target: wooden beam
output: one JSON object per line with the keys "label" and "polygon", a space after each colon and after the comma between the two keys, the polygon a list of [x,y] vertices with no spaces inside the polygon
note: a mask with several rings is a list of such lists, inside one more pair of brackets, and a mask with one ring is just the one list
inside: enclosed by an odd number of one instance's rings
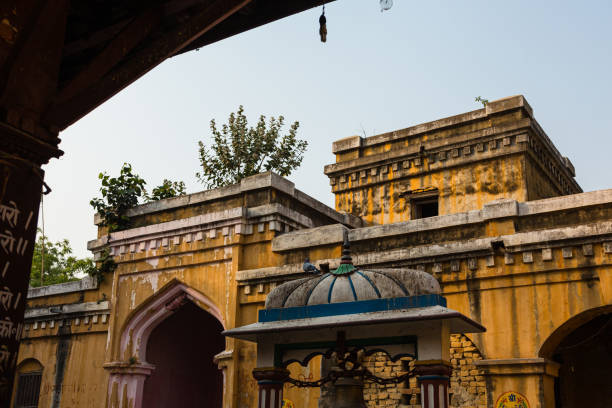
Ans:
{"label": "wooden beam", "polygon": [[[294,0],[290,1],[282,0],[259,0],[249,5],[249,13],[238,13],[213,29],[207,32],[180,51],[178,54],[194,50],[235,35],[303,11],[335,1],[336,0]],[[317,26],[318,20],[312,23]]]}
{"label": "wooden beam", "polygon": [[169,57],[175,54],[191,42],[229,17],[248,4],[252,0],[217,0],[199,13],[164,36],[152,42],[147,46],[133,55],[128,56],[126,60],[99,80],[67,101],[54,104],[47,112],[43,121],[50,126],[56,126],[60,129],[64,129],[104,102]]}
{"label": "wooden beam", "polygon": [[[75,40],[65,44],[63,51],[63,57],[70,56],[108,41],[119,34],[129,24],[135,19],[128,18],[94,32],[82,38],[75,39]],[[197,5],[202,5],[203,0],[175,0],[163,3],[160,7],[165,17],[184,11],[184,10]]]}
{"label": "wooden beam", "polygon": [[156,27],[161,20],[162,16],[162,12],[160,8],[154,8],[146,11],[131,21],[97,56],[62,89],[60,90],[55,99],[54,103],[61,103],[68,100],[84,90],[92,84],[99,80],[110,70],[117,64]]}
{"label": "wooden beam", "polygon": [[37,9],[28,25],[28,29],[22,31],[18,36],[15,51],[10,60],[5,63],[0,81],[0,104],[8,112],[7,117],[18,118],[19,123],[10,123],[31,133],[36,123],[50,104],[57,87],[69,2],[68,0],[49,0],[39,2]]}
{"label": "wooden beam", "polygon": [[63,56],[64,58],[75,54],[96,46],[110,40],[117,35],[130,23],[131,19],[126,19],[94,32],[87,36],[75,40],[65,44],[63,51]]}

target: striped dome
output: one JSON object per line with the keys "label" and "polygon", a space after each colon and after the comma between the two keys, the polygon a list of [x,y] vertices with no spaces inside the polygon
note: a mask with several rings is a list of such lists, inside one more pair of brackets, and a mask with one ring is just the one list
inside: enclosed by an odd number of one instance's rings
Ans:
{"label": "striped dome", "polygon": [[441,294],[440,286],[436,279],[423,271],[408,269],[360,270],[353,265],[347,233],[345,232],[341,262],[338,268],[327,273],[320,275],[284,283],[271,291],[266,300],[265,309],[277,308],[298,307],[315,305],[389,298],[412,296],[428,294]]}
{"label": "striped dome", "polygon": [[399,297],[427,294],[440,294],[440,285],[434,277],[422,271],[409,269],[361,270],[356,268],[349,273],[339,274],[333,272],[317,276],[297,280],[285,283],[275,288],[268,296],[266,300],[266,309],[303,306]]}

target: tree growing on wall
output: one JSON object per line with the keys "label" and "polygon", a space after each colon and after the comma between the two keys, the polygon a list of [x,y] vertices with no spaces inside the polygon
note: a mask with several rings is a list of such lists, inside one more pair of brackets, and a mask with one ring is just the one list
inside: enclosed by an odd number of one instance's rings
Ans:
{"label": "tree growing on wall", "polygon": [[[94,268],[94,261],[90,258],[78,258],[74,256],[69,241],[65,239],[55,242],[49,240],[41,234],[38,238],[35,244],[31,272],[31,277],[30,286],[34,287],[62,283],[77,280]],[[41,270],[44,270],[43,278],[41,282]]]}
{"label": "tree growing on wall", "polygon": [[164,199],[169,198],[185,195],[185,184],[183,181],[175,182],[171,181],[165,178],[160,186],[154,188],[150,196],[147,196],[147,201],[156,201]]}
{"label": "tree growing on wall", "polygon": [[103,198],[93,198],[90,202],[90,204],[102,218],[102,224],[108,227],[110,232],[124,229],[129,227],[129,219],[125,213],[128,209],[138,205],[140,198],[146,196],[145,186],[146,182],[139,176],[133,173],[131,164],[124,163],[120,171],[119,177],[112,177],[105,173],[100,173],[98,177],[101,181],[100,191]]}
{"label": "tree growing on wall", "polygon": [[283,115],[277,118],[271,117],[267,124],[265,116],[261,115],[255,127],[249,127],[242,104],[235,113],[231,113],[227,123],[219,129],[214,119],[209,123],[213,139],[210,146],[205,146],[203,142],[199,141],[199,159],[202,170],[195,175],[208,188],[215,188],[237,183],[243,178],[267,171],[273,171],[283,176],[287,176],[301,164],[303,158],[303,154],[307,147],[307,141],[298,139],[297,134],[299,122],[294,122],[290,127],[287,133],[281,134],[284,123]]}
{"label": "tree growing on wall", "polygon": [[131,164],[125,162],[121,168],[119,177],[112,177],[104,172],[99,174],[98,178],[101,180],[100,192],[102,197],[93,198],[90,202],[90,204],[102,218],[102,225],[107,226],[110,232],[126,229],[130,227],[130,222],[129,217],[125,214],[127,210],[136,206],[142,202],[156,201],[185,194],[185,184],[181,181],[175,182],[165,179],[161,185],[153,189],[150,197],[145,189],[146,181],[138,175],[134,173]]}
{"label": "tree growing on wall", "polygon": [[489,100],[480,96],[476,96],[478,97],[475,97],[475,102],[481,103],[483,106],[484,107],[488,106]]}

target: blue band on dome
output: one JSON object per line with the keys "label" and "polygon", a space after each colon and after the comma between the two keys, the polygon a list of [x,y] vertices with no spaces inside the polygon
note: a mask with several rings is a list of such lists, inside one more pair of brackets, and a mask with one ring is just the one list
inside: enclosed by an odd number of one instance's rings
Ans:
{"label": "blue band on dome", "polygon": [[349,282],[353,295],[355,301],[358,301],[358,299],[354,285],[350,276],[347,276]]}
{"label": "blue band on dome", "polygon": [[428,294],[424,295],[377,299],[348,302],[343,302],[305,306],[281,308],[265,309],[259,311],[259,322],[268,322],[284,320],[290,320],[352,314],[424,307],[435,306],[441,306],[446,307],[446,300],[443,296],[435,294]]}
{"label": "blue band on dome", "polygon": [[334,276],[334,278],[330,286],[328,294],[328,303],[331,303],[331,300],[333,288],[335,283],[337,279],[337,276]]}

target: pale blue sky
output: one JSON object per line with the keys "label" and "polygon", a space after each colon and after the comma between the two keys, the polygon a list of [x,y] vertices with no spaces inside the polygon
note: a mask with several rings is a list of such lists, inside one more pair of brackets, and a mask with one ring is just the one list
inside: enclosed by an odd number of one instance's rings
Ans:
{"label": "pale blue sky", "polygon": [[89,200],[98,194],[100,170],[117,174],[122,162],[130,162],[152,189],[164,178],[185,180],[189,193],[203,190],[194,177],[198,169],[197,140],[209,140],[209,122],[212,117],[221,122],[242,103],[253,122],[259,114],[286,116],[287,122],[300,120],[300,136],[310,142],[302,167],[290,177],[298,188],[333,207],[333,198],[322,166],[333,162],[331,141],[356,134],[372,135],[480,108],[473,98],[480,95],[491,100],[523,93],[533,108],[535,116],[560,151],[574,162],[578,181],[585,191],[612,187],[612,146],[611,81],[612,63],[612,1],[423,1],[395,0],[394,8],[381,14],[377,0],[340,0],[327,6],[328,42],[323,45],[318,38],[319,7],[166,61],[61,134],[64,156],[46,166],[47,182],[54,191],[45,198],[45,230],[50,239],[69,238],[78,256],[87,256],[86,241],[96,237]]}

